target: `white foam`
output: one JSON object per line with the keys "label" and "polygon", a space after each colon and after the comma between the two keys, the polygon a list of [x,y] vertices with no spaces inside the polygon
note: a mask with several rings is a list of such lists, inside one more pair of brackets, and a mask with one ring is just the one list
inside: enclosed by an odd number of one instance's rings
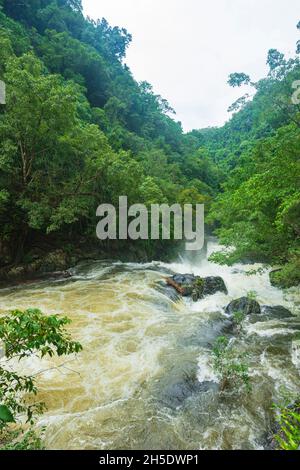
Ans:
{"label": "white foam", "polygon": [[218,383],[219,379],[215,372],[214,372],[212,364],[211,355],[209,351],[202,351],[198,359],[198,367],[197,378],[200,383],[207,382],[214,382]]}

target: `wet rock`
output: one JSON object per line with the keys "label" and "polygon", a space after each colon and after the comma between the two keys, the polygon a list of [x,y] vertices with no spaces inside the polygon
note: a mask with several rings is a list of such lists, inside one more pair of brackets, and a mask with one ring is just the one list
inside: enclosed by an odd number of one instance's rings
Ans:
{"label": "wet rock", "polygon": [[196,278],[194,275],[190,274],[180,275],[181,274],[177,274],[172,277],[175,283],[180,284],[180,285],[184,284],[188,285],[193,283],[194,282]]}
{"label": "wet rock", "polygon": [[157,289],[161,292],[167,297],[174,302],[178,302],[180,299],[181,298],[178,292],[172,287],[168,285],[166,285],[163,281],[157,283]]}
{"label": "wet rock", "polygon": [[232,274],[245,274],[245,270],[236,268],[233,268],[231,271]]}
{"label": "wet rock", "polygon": [[18,266],[11,268],[7,273],[7,277],[8,279],[19,278],[25,275],[26,273],[26,268],[23,266]]}
{"label": "wet rock", "polygon": [[242,298],[234,300],[226,307],[226,313],[232,315],[238,312],[242,313],[246,315],[256,314],[260,314],[261,310],[260,306],[258,302],[252,299],[250,299],[246,297],[242,297]]}
{"label": "wet rock", "polygon": [[179,346],[184,348],[193,346],[207,349],[211,349],[215,342],[217,337],[226,335],[232,333],[232,321],[228,319],[220,318],[214,318],[211,320],[207,320],[204,325],[203,322],[199,322],[199,327],[196,327],[194,332],[188,335],[181,338]]}
{"label": "wet rock", "polygon": [[223,292],[227,294],[227,289],[225,283],[221,277],[211,277],[203,278],[189,274],[182,275],[178,274],[166,279],[167,284],[175,289],[180,295],[185,296],[190,296],[195,302],[202,298],[208,295],[212,295],[218,292]]}
{"label": "wet rock", "polygon": [[189,398],[198,394],[207,392],[211,390],[216,391],[219,385],[214,382],[204,382],[200,383],[196,377],[188,377],[179,382],[174,383],[168,386],[163,392],[161,400],[164,406],[167,406],[173,409],[175,409],[183,405]]}
{"label": "wet rock", "polygon": [[55,250],[46,254],[39,250],[32,251],[28,256],[28,261],[25,263],[11,267],[7,269],[2,269],[0,272],[0,280],[12,281],[41,279],[49,277],[56,278],[70,277],[70,274],[67,270],[70,264],[70,259],[66,252],[60,249]]}
{"label": "wet rock", "polygon": [[295,318],[295,316],[286,308],[281,306],[271,307],[265,305],[261,308],[261,312],[259,315],[253,314],[251,316],[250,323],[256,323],[260,322],[261,323],[266,321],[275,320],[286,320],[290,318]]}
{"label": "wet rock", "polygon": [[187,274],[185,275],[175,275],[166,279],[167,284],[172,287],[175,288],[178,293],[183,296],[192,296],[196,286],[196,282],[197,278],[193,275]]}
{"label": "wet rock", "polygon": [[220,277],[206,277],[208,278],[204,278],[204,283],[203,294],[204,296],[208,295],[212,295],[218,292],[222,292],[226,294],[228,294],[228,292],[225,284],[222,278]]}
{"label": "wet rock", "polygon": [[72,274],[67,270],[63,271],[58,271],[47,273],[49,272],[43,273],[37,273],[31,277],[32,279],[37,280],[47,280],[49,279],[54,280],[52,279],[58,280],[63,279],[67,279],[72,277]]}
{"label": "wet rock", "polygon": [[40,268],[42,272],[52,272],[66,270],[68,267],[68,257],[66,253],[62,250],[59,249],[52,252],[48,254],[44,257],[42,261],[41,268]]}
{"label": "wet rock", "polygon": [[274,319],[293,318],[294,316],[289,310],[282,306],[263,306],[262,309],[262,313],[267,316],[271,319]]}
{"label": "wet rock", "polygon": [[[287,320],[291,318],[297,318],[287,309],[285,307],[279,306],[272,307],[268,306],[264,306],[263,305],[261,314],[257,315],[256,314],[252,314],[250,319],[250,323],[265,322],[273,320]],[[292,328],[292,324],[290,327]]]}

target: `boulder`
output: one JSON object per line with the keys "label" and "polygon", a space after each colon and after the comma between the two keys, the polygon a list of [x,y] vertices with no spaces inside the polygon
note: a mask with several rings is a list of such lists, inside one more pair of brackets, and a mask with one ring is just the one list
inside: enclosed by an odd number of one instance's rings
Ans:
{"label": "boulder", "polygon": [[226,307],[226,313],[232,315],[235,313],[240,312],[246,315],[256,314],[260,314],[261,310],[260,306],[258,302],[252,299],[250,299],[246,297],[242,297],[242,298],[234,300]]}
{"label": "boulder", "polygon": [[290,318],[294,318],[294,316],[289,310],[284,307],[280,306],[262,306],[261,310],[261,314],[258,315],[252,314],[250,320],[251,323],[262,322],[264,322],[276,319],[277,320],[286,320]]}
{"label": "boulder", "polygon": [[180,275],[182,274],[177,274],[173,276],[166,279],[167,284],[172,287],[176,289],[177,292],[183,296],[190,296],[195,302],[202,298],[208,295],[212,295],[218,292],[223,292],[227,295],[227,289],[225,283],[221,277],[211,277],[203,278],[190,274]]}
{"label": "boulder", "polygon": [[275,318],[273,319],[291,318],[294,316],[293,315],[289,310],[282,306],[263,306],[262,308],[262,312],[263,314],[268,316],[269,319]]}
{"label": "boulder", "polygon": [[225,284],[223,279],[220,277],[206,277],[208,278],[204,278],[204,283],[203,294],[204,296],[208,295],[212,295],[218,292],[222,292],[226,294],[228,294],[228,292]]}
{"label": "boulder", "polygon": [[176,274],[176,275],[167,278],[166,281],[168,285],[176,289],[177,292],[183,296],[191,296],[193,292],[194,288],[194,285],[196,281],[196,277],[192,275],[189,274],[181,275]]}

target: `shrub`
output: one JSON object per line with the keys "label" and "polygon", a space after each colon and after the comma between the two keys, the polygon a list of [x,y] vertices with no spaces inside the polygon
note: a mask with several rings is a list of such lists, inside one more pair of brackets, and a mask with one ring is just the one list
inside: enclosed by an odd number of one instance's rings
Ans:
{"label": "shrub", "polygon": [[300,445],[300,400],[299,400],[293,404],[295,405],[282,405],[274,404],[272,409],[275,409],[277,413],[276,419],[279,425],[280,429],[274,437],[278,444],[278,450],[298,450]]}
{"label": "shrub", "polygon": [[248,371],[249,371],[249,367],[247,363],[245,354],[238,354],[232,347],[229,342],[228,338],[222,336],[218,338],[214,346],[212,354],[213,354],[213,367],[215,371],[221,379],[221,389],[222,391],[228,388],[237,388],[241,386],[245,387],[247,392],[251,391],[250,377]]}
{"label": "shrub", "polygon": [[[31,429],[23,430],[20,416],[24,416],[27,424],[32,425],[37,415],[41,414],[45,409],[45,404],[34,400],[38,392],[34,376],[20,375],[13,370],[11,360],[24,358],[33,355],[40,357],[58,355],[58,356],[67,355],[81,351],[82,347],[78,342],[73,341],[65,328],[70,322],[68,318],[56,315],[46,316],[38,309],[29,309],[25,311],[16,310],[0,318],[0,340],[3,344],[5,351],[5,360],[1,362],[0,369],[0,446],[7,448],[11,445],[15,448],[37,448],[41,446],[40,437]],[[12,431],[11,427],[12,423],[14,427]]]}
{"label": "shrub", "polygon": [[248,291],[247,294],[247,298],[250,300],[256,300],[258,295],[256,291],[252,290],[250,291]]}
{"label": "shrub", "polygon": [[6,429],[1,435],[0,446],[0,450],[15,450],[13,451],[22,450],[43,450],[44,448],[42,441],[42,435],[39,434],[31,428],[29,430],[25,430],[21,429],[12,430]]}
{"label": "shrub", "polygon": [[237,327],[241,327],[242,324],[246,317],[246,313],[241,311],[235,311],[233,314],[233,321],[235,326]]}

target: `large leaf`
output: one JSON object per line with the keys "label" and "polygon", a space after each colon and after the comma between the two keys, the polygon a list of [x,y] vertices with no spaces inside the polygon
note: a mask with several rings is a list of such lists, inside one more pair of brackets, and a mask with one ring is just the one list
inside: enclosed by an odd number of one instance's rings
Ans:
{"label": "large leaf", "polygon": [[0,421],[7,423],[15,422],[15,420],[12,414],[8,408],[8,407],[4,405],[0,405]]}

